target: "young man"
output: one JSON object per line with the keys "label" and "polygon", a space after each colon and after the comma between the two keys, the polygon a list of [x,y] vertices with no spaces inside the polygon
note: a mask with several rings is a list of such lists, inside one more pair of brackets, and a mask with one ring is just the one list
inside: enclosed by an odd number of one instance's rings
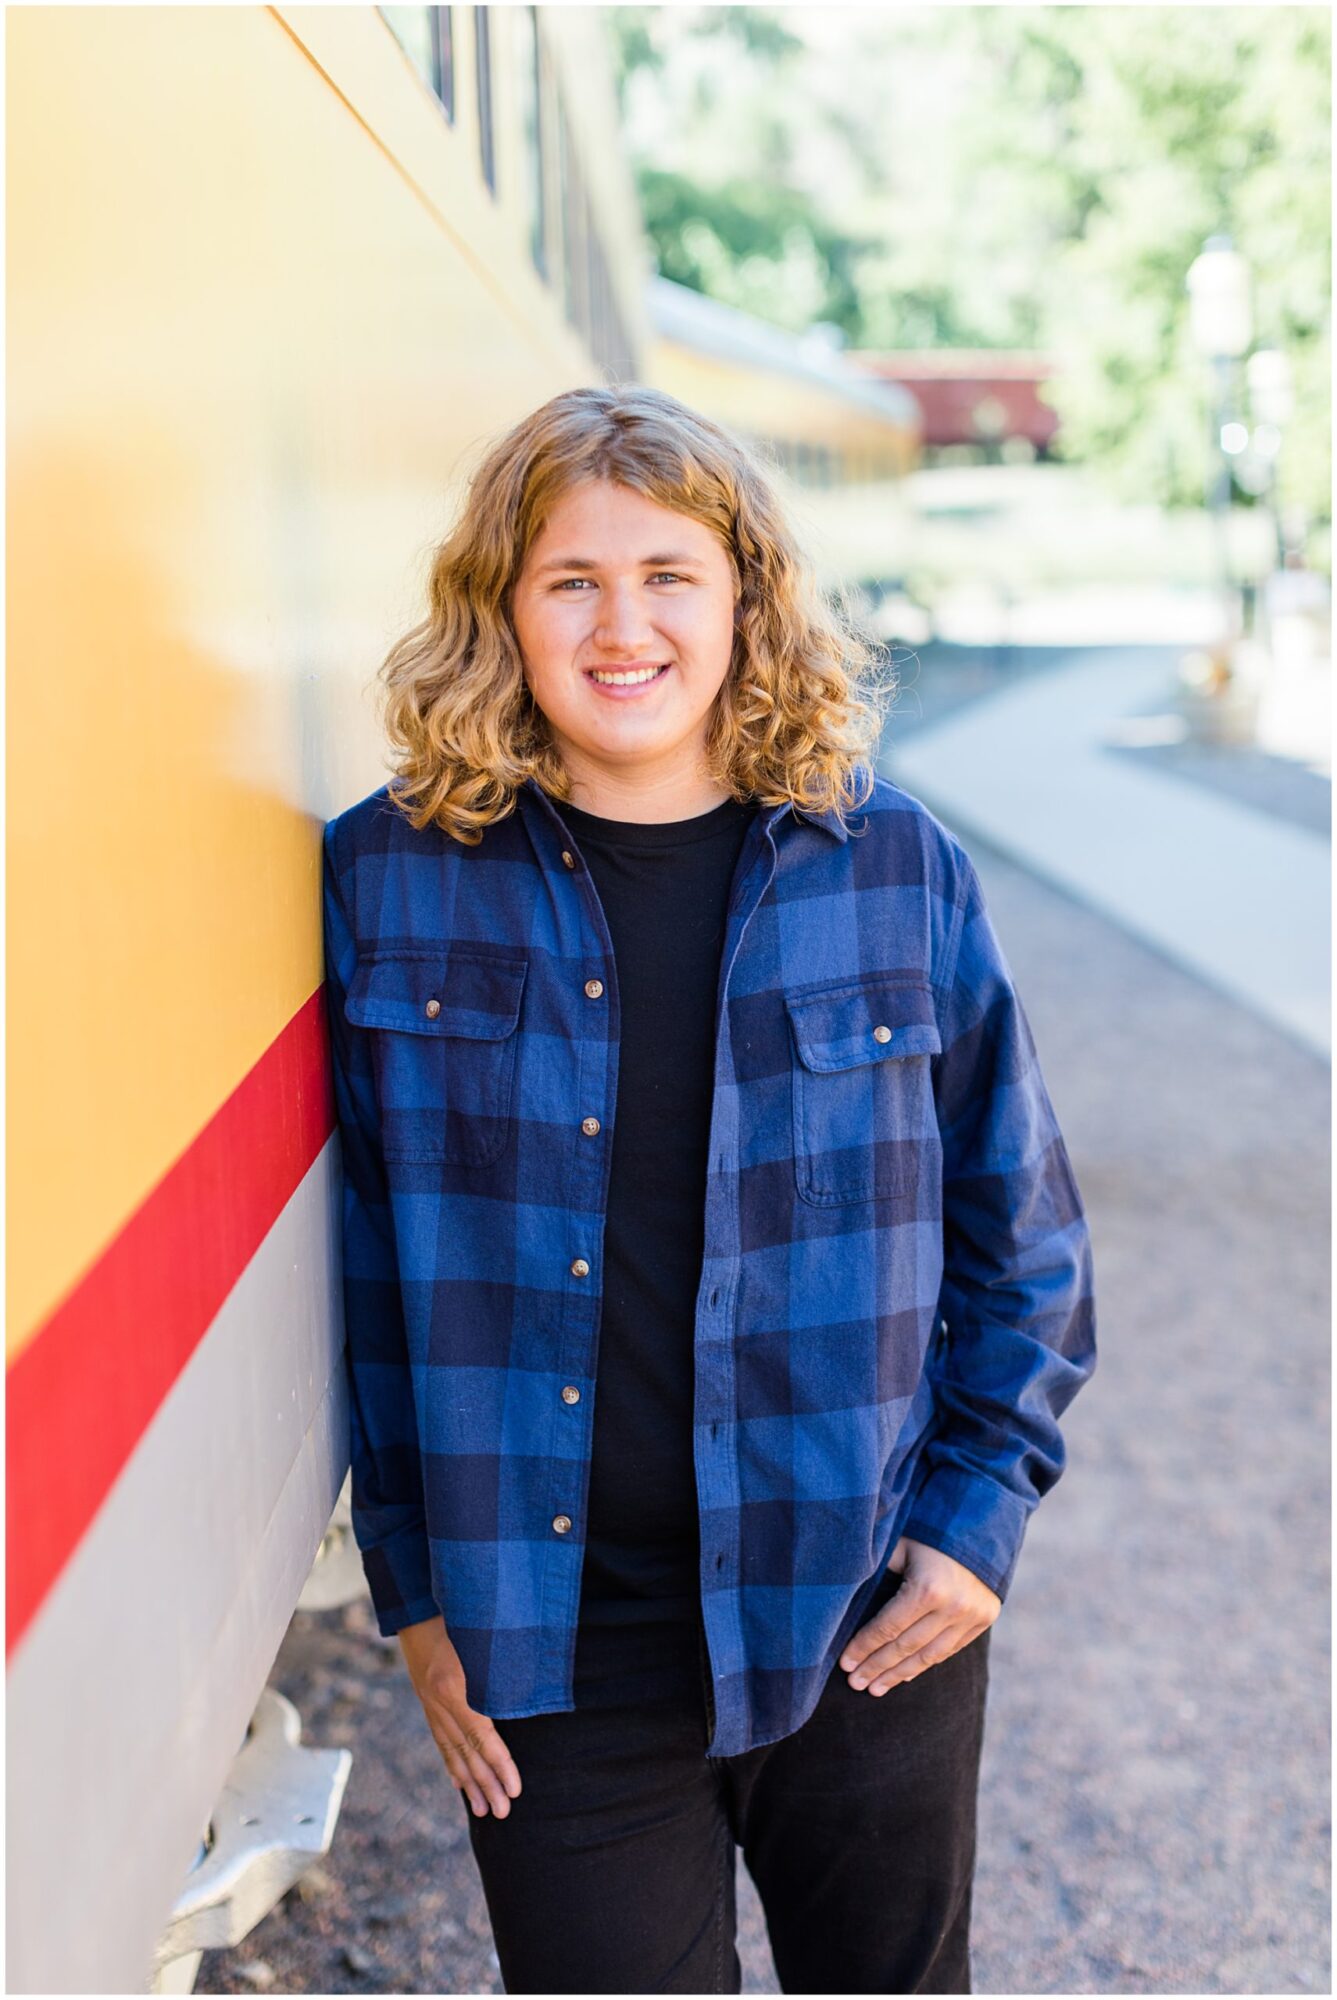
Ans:
{"label": "young man", "polygon": [[785,1991],[969,1992],[969,1925],[989,1643],[1033,1508],[1064,1466],[1057,1417],[1095,1366],[1090,1247],[1082,1206],[1021,1008],[966,853],[926,809],[870,769],[882,718],[868,654],[815,596],[763,472],[728,434],[657,391],[574,391],[537,410],[492,450],[433,569],[430,612],[384,667],[398,778],[326,828],[325,906],[330,1017],[345,1174],[344,1239],[355,1522],[381,1631],[396,1633],[452,1781],[463,1793],[507,1991],[739,1991],[732,1902],[737,1844],[758,1887]]}

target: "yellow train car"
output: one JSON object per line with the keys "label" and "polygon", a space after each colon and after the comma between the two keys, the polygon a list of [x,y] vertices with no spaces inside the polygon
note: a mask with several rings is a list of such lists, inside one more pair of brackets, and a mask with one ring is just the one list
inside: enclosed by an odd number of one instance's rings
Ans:
{"label": "yellow train car", "polygon": [[[418,617],[426,560],[482,441],[561,387],[640,371],[647,258],[623,165],[597,9],[172,7],[13,8],[6,16],[8,144],[8,1966],[11,1991],[186,1990],[202,1946],[234,1942],[311,1859],[299,1844],[248,1874],[236,1771],[292,1749],[285,1726],[250,1729],[272,1662],[321,1543],[348,1467],[336,1232],[338,1166],[324,1044],[319,879],[322,824],[386,775],[368,684],[390,641]],[[309,1845],[329,1839],[347,1760],[317,1771]]]}
{"label": "yellow train car", "polygon": [[647,288],[651,335],[647,365],[656,384],[732,428],[759,448],[796,486],[817,488],[898,479],[915,468],[920,454],[922,416],[914,396],[897,384],[877,380],[846,358],[833,329],[819,326],[798,335],[658,275]]}

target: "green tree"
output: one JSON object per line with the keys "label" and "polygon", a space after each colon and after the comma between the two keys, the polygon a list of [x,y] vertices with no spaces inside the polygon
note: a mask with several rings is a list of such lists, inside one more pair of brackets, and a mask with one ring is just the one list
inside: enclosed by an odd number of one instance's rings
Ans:
{"label": "green tree", "polygon": [[1185,274],[1209,234],[1228,231],[1254,272],[1257,343],[1282,346],[1295,372],[1296,412],[1281,459],[1282,497],[1329,521],[1331,21],[1320,7],[1009,7],[863,9],[609,8],[629,148],[640,180],[648,231],[665,274],[794,329],[820,317],[838,323],[854,346],[1042,348],[1060,361],[1052,391],[1066,456],[1095,465],[1117,491],[1166,504],[1193,504],[1202,494],[1208,447],[1206,372],[1189,339]]}
{"label": "green tree", "polygon": [[1252,271],[1256,342],[1283,348],[1296,376],[1296,412],[1281,464],[1282,496],[1330,520],[1330,459],[1327,418],[1330,365],[1330,159],[1331,33],[1327,12],[1316,8],[1053,8],[969,11],[978,48],[1003,76],[1010,116],[990,129],[991,158],[1028,188],[1055,182],[1053,159],[1060,156],[1063,193],[1054,258],[1040,277],[1040,338],[1062,361],[1051,398],[1061,414],[1066,455],[1101,464],[1117,489],[1129,495],[1190,503],[1202,493],[1208,450],[1206,371],[1190,340],[1186,272],[1209,234],[1228,232]]}

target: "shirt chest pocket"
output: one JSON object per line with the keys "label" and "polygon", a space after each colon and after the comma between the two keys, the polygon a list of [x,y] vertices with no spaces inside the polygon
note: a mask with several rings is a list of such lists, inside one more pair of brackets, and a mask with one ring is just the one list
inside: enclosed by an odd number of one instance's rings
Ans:
{"label": "shirt chest pocket", "polygon": [[386,1160],[480,1166],[498,1160],[510,1135],[520,1007],[528,963],[499,957],[482,947],[457,945],[437,951],[380,949],[360,958],[348,987],[344,1010],[350,1022],[369,1031],[381,1126],[382,1148]]}
{"label": "shirt chest pocket", "polygon": [[799,1197],[818,1206],[864,1202],[891,1196],[914,1185],[923,1168],[925,1148],[938,1142],[930,1059],[942,1050],[931,988],[924,982],[872,977],[784,995],[796,1053],[792,1076],[795,1175]]}

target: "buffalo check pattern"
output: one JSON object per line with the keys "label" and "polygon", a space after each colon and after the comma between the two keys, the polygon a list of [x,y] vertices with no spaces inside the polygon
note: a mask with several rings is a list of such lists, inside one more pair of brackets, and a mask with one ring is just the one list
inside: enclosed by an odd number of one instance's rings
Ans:
{"label": "buffalo check pattern", "polygon": [[[694,1452],[701,1538],[701,1602],[711,1673],[711,1756],[731,1755],[784,1737],[805,1722],[902,1533],[949,1553],[1005,1598],[1031,1511],[1064,1470],[1060,1415],[1096,1365],[1089,1228],[1025,1015],[966,850],[922,803],[871,771],[866,804],[848,817],[762,804],[734,873],[717,997],[714,1093],[705,1189],[705,1251],[695,1309]],[[530,779],[472,849],[434,827],[415,833],[384,786],[328,823],[322,852],[326,995],[342,1163],[342,1258],[355,1529],[381,1633],[443,1614],[476,1709],[496,1719],[571,1709],[587,1483],[597,1394],[602,1232],[617,1106],[619,1002],[612,942],[589,870],[556,802]]]}

